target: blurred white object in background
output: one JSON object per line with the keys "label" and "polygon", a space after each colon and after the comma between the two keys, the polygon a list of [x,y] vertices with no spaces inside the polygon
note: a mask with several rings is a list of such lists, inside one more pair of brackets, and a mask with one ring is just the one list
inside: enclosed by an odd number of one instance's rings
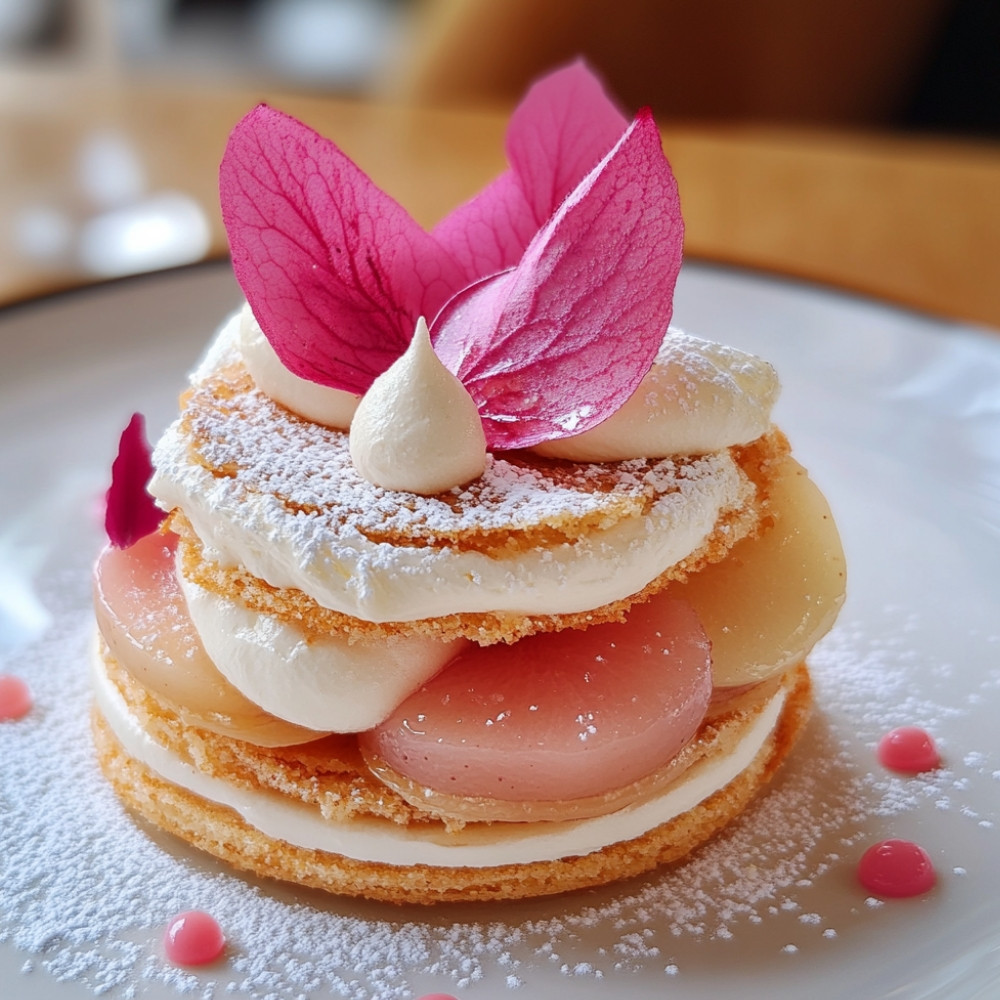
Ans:
{"label": "blurred white object in background", "polygon": [[21,206],[12,219],[11,230],[13,244],[18,253],[33,261],[64,265],[71,253],[74,236],[74,223],[68,212],[52,204],[34,203]]}
{"label": "blurred white object in background", "polygon": [[204,211],[194,199],[180,192],[163,191],[96,215],[84,223],[79,233],[78,258],[85,271],[99,277],[114,277],[177,266],[202,259],[210,248],[210,230]]}
{"label": "blurred white object in background", "polygon": [[398,4],[385,0],[263,0],[254,13],[253,28],[261,57],[271,71],[290,82],[343,89],[362,89],[379,75],[394,45],[399,25]]}
{"label": "blurred white object in background", "polygon": [[80,189],[98,211],[82,223],[78,234],[77,259],[85,272],[100,277],[114,277],[181,265],[202,259],[209,250],[211,237],[208,219],[199,203],[185,193],[174,191],[149,191],[147,175],[137,150],[124,133],[113,130],[100,130],[89,133],[81,143],[77,156],[77,178]]}
{"label": "blurred white object in background", "polygon": [[[39,104],[40,114],[31,113],[31,129],[42,138],[43,157],[29,163],[34,151],[15,142],[0,148],[0,174],[16,167],[21,171],[19,188],[0,191],[0,254],[28,272],[39,272],[55,284],[127,275],[201,260],[212,247],[209,217],[215,205],[202,205],[182,191],[157,188],[163,181],[124,130],[53,127],[46,135],[46,108],[56,124],[63,89],[114,95],[136,81],[162,86],[182,81],[195,97],[199,85],[212,86],[224,81],[263,86],[286,85],[329,92],[369,93],[398,56],[416,0],[0,0],[0,103],[21,111]],[[115,122],[113,114],[98,116],[93,122]]]}
{"label": "blurred white object in background", "polygon": [[88,134],[83,140],[77,152],[76,172],[81,191],[96,207],[107,208],[117,207],[140,198],[146,190],[148,185],[146,174],[134,145],[119,130],[103,129]]}
{"label": "blurred white object in background", "polygon": [[21,206],[13,218],[12,235],[17,253],[49,269],[107,279],[200,261],[209,251],[212,239],[207,213],[197,200],[182,192],[169,190],[151,191],[147,172],[136,149],[124,133],[109,129],[91,131],[80,140],[71,159],[72,169],[65,187]]}

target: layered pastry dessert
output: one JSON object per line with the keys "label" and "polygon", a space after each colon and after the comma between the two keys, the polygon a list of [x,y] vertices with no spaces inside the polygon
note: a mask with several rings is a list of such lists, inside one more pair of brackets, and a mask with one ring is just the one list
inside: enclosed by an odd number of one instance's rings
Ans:
{"label": "layered pastry dessert", "polygon": [[322,889],[395,902],[514,899],[603,884],[679,860],[742,812],[794,745],[811,707],[806,655],[835,619],[846,585],[843,555],[829,508],[770,419],[779,384],[769,363],[669,326],[683,239],[676,185],[648,112],[626,121],[585,66],[576,63],[536,83],[512,118],[506,141],[510,170],[427,233],[329,141],[275,110],[259,106],[234,129],[220,172],[223,212],[245,305],[223,324],[181,398],[180,414],[147,460],[135,422],[125,435],[109,498],[109,545],[96,562],[95,733],[102,768],[123,800],[142,817],[242,869]]}

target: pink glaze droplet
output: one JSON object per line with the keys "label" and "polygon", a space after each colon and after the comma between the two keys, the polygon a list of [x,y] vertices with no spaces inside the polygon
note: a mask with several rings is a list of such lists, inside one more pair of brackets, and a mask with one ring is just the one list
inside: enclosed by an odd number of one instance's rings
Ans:
{"label": "pink glaze droplet", "polygon": [[906,773],[917,773],[935,769],[940,766],[941,758],[933,739],[925,730],[914,726],[903,726],[892,730],[883,736],[877,747],[877,755],[880,762],[889,769]]}
{"label": "pink glaze droplet", "polygon": [[438,993],[433,993],[431,994],[427,994],[417,999],[419,1000],[457,1000],[452,994]]}
{"label": "pink glaze droplet", "polygon": [[33,699],[28,685],[21,678],[11,675],[0,675],[0,721],[20,719],[29,712],[33,704]]}
{"label": "pink glaze droplet", "polygon": [[915,843],[899,839],[891,839],[879,843],[868,849],[859,861],[857,872],[859,881],[869,891],[880,896],[894,898],[912,897],[928,892],[936,883],[936,874],[931,859],[925,850]]}
{"label": "pink glaze droplet", "polygon": [[223,952],[226,942],[223,932],[214,918],[203,911],[191,910],[182,913],[174,917],[167,926],[164,941],[167,958],[176,965],[191,966],[206,964],[216,960]]}

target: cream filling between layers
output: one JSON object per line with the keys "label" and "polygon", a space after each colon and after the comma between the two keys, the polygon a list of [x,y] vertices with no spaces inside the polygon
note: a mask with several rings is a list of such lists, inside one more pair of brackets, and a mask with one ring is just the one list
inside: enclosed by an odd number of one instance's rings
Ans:
{"label": "cream filling between layers", "polygon": [[324,820],[317,810],[273,792],[245,789],[202,773],[150,737],[129,710],[120,693],[109,680],[97,654],[93,656],[94,689],[98,707],[125,751],[160,777],[203,798],[233,809],[248,823],[269,837],[306,849],[326,851],[359,861],[407,866],[487,867],[550,861],[593,853],[613,844],[636,838],[688,811],[725,786],[751,764],[775,728],[787,696],[786,688],[780,688],[750,725],[731,754],[709,758],[692,767],[664,794],[608,815],[577,821],[471,826],[450,835],[440,827],[400,826],[387,820],[358,817],[345,824]]}
{"label": "cream filling between layers", "polygon": [[633,396],[607,419],[582,434],[543,442],[530,449],[539,454],[581,462],[619,461],[642,455],[648,457],[703,454],[754,440],[767,431],[780,386],[773,367],[761,359],[731,347],[696,338],[675,327],[670,327],[652,366]]}

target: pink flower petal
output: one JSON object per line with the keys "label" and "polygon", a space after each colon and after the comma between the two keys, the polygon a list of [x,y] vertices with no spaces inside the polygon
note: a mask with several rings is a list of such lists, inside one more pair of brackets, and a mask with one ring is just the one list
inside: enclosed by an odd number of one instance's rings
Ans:
{"label": "pink flower petal", "polygon": [[547,221],[562,202],[614,146],[629,125],[629,120],[608,97],[599,79],[581,59],[534,84],[513,114],[508,130],[506,147],[509,159],[532,205],[537,229]]}
{"label": "pink flower petal", "polygon": [[454,210],[433,229],[432,234],[440,243],[451,251],[463,267],[465,282],[469,283],[515,265],[540,226],[518,178],[511,169],[502,174],[470,201]]}
{"label": "pink flower petal", "polygon": [[649,111],[642,112],[608,156],[581,182],[528,247],[518,267],[462,290],[447,304],[435,324],[434,343],[438,356],[463,382],[480,409],[490,448],[518,448],[584,431],[606,419],[634,392],[656,355],[671,317],[673,291],[682,256],[683,228],[675,179],[663,154],[658,131]]}
{"label": "pink flower petal", "polygon": [[234,272],[262,328],[283,363],[297,376],[359,394],[407,348],[419,315],[433,316],[447,298],[464,283],[459,264],[394,201],[384,193],[335,145],[291,117],[260,104],[237,125],[231,136],[219,171],[222,212],[232,252]]}
{"label": "pink flower petal", "polygon": [[166,515],[156,504],[146,488],[153,472],[149,449],[144,430],[144,417],[136,412],[121,435],[118,454],[112,465],[112,480],[106,495],[105,529],[112,546],[123,549],[156,530]]}
{"label": "pink flower petal", "polygon": [[507,130],[506,147],[511,168],[474,198],[451,213],[433,231],[433,235],[462,262],[468,282],[516,265],[535,233],[544,225],[569,193],[619,140],[629,121],[606,95],[599,80],[581,60],[536,81],[513,114]]}

